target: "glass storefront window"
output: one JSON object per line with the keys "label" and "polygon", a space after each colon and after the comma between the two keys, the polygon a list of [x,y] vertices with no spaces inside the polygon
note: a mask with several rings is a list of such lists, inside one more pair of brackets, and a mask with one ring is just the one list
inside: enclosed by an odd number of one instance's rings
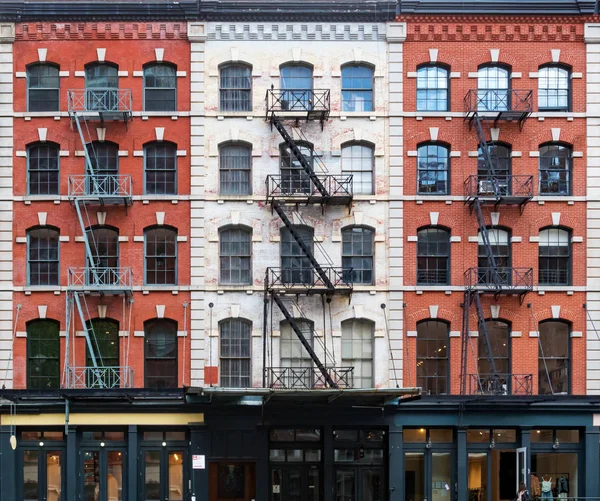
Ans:
{"label": "glass storefront window", "polygon": [[500,443],[504,442],[505,443],[509,443],[516,442],[517,438],[516,434],[516,430],[512,429],[494,429],[493,434],[495,442]]}
{"label": "glass storefront window", "polygon": [[99,455],[98,451],[87,451],[83,453],[84,460],[83,469],[83,477],[84,481],[83,490],[83,501],[97,501],[100,484],[100,472]]}
{"label": "glass storefront window", "polygon": [[269,457],[270,461],[280,462],[284,462],[285,460],[285,450],[281,449],[270,449]]}
{"label": "glass storefront window", "polygon": [[490,443],[490,430],[484,429],[468,429],[467,432],[467,442],[474,443]]}
{"label": "glass storefront window", "polygon": [[357,430],[334,430],[333,437],[334,441],[350,441],[354,442],[358,440],[358,434]]}
{"label": "glass storefront window", "polygon": [[530,437],[531,443],[552,443],[554,439],[554,430],[547,430],[535,429],[530,432]]}
{"label": "glass storefront window", "polygon": [[183,452],[174,453],[174,452],[169,454],[168,463],[168,483],[169,493],[168,497],[169,501],[183,501],[184,497],[183,476]]}
{"label": "glass storefront window", "polygon": [[580,438],[578,430],[562,430],[558,429],[560,430],[556,430],[556,437],[560,443],[579,443]]}
{"label": "glass storefront window", "polygon": [[488,454],[484,452],[485,453],[468,453],[468,483],[469,501],[487,501],[487,486]]}
{"label": "glass storefront window", "polygon": [[571,453],[550,452],[546,453],[531,453],[531,494],[533,499],[538,499],[546,501],[550,501],[557,499],[576,498],[578,495],[578,453]]}
{"label": "glass storefront window", "polygon": [[453,443],[453,434],[451,429],[429,429],[429,437],[432,443]]}
{"label": "glass storefront window", "polygon": [[111,501],[123,501],[123,457],[121,452],[113,451],[108,451],[107,456],[108,472],[107,481],[108,499]]}

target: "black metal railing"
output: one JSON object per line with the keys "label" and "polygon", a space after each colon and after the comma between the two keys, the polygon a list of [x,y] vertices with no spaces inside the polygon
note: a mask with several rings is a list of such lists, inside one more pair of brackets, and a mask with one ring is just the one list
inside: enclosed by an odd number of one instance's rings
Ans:
{"label": "black metal railing", "polygon": [[524,292],[533,290],[533,268],[494,267],[472,267],[465,271],[465,284],[467,288],[498,293],[499,292]]}
{"label": "black metal railing", "polygon": [[80,175],[68,175],[68,197],[75,197],[108,198],[131,198],[132,194],[132,177],[129,175],[109,175],[101,174],[87,175],[84,174]]}
{"label": "black metal railing", "polygon": [[470,89],[464,98],[465,110],[467,114],[478,112],[483,113],[489,112],[494,113],[500,113],[509,111],[515,113],[530,114],[533,110],[533,90],[504,89]]}
{"label": "black metal railing", "polygon": [[485,197],[491,197],[495,198],[502,197],[527,198],[532,198],[534,193],[534,181],[533,176],[521,175],[508,175],[500,176],[478,175],[471,175],[464,181],[464,193],[466,198]]}
{"label": "black metal railing", "polygon": [[467,374],[467,391],[469,395],[533,395],[533,374],[481,374]]}
{"label": "black metal railing", "polygon": [[89,89],[72,89],[67,91],[68,99],[68,112],[87,112],[87,111],[110,113],[131,113],[132,109],[132,91],[129,89],[107,88],[93,88]]}
{"label": "black metal railing", "polygon": [[314,268],[310,267],[301,268],[293,267],[291,268],[267,268],[266,278],[267,282],[265,285],[268,290],[276,289],[281,291],[303,289],[307,293],[316,290],[330,289],[325,280],[323,274],[327,277],[337,292],[344,289],[348,290],[352,289],[352,268],[332,267],[321,267],[321,273]]}
{"label": "black metal railing", "polygon": [[[326,389],[330,387],[326,382],[323,373],[318,369],[314,367],[267,367],[265,370],[267,387],[274,389]],[[326,367],[327,372],[340,389],[348,389],[353,388],[353,375],[354,367]]]}
{"label": "black metal railing", "polygon": [[316,112],[329,113],[330,109],[330,90],[294,89],[269,89],[266,93],[266,100],[267,120],[272,113],[285,112]]}
{"label": "black metal railing", "polygon": [[[314,182],[309,178],[307,174],[294,175],[296,176],[282,175],[268,175],[266,179],[266,189],[268,198],[288,197],[324,197]],[[352,197],[353,193],[353,175],[318,175],[318,179],[323,187],[325,187],[329,197]]]}

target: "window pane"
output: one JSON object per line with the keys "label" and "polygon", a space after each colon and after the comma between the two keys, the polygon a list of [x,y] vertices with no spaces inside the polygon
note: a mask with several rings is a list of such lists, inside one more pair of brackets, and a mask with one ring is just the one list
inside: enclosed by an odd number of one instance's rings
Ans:
{"label": "window pane", "polygon": [[98,492],[100,487],[100,460],[98,451],[85,451],[83,454],[83,500],[86,501],[96,501]]}
{"label": "window pane", "polygon": [[445,111],[449,110],[448,95],[448,72],[445,68],[434,66],[420,67],[417,72],[417,111]]}
{"label": "window pane", "polygon": [[231,319],[225,321],[220,324],[220,385],[223,387],[246,388],[251,386],[251,323],[238,319]]}
{"label": "window pane", "polygon": [[251,148],[243,145],[228,145],[220,148],[220,193],[224,195],[244,195],[251,194]]}
{"label": "window pane", "polygon": [[578,471],[579,453],[559,453],[554,451],[547,453],[531,453],[531,492],[533,496],[541,496],[544,500],[569,498],[570,499],[578,497],[578,488],[579,482]]}
{"label": "window pane", "polygon": [[107,63],[92,63],[85,66],[85,84],[86,88],[118,88],[118,67]]}
{"label": "window pane", "polygon": [[373,111],[373,69],[363,66],[345,66],[342,70],[342,110],[358,112],[363,111]]}
{"label": "window pane", "polygon": [[373,283],[373,263],[374,259],[373,250],[373,231],[367,228],[356,227],[353,227],[342,230],[342,263],[344,280],[349,283],[369,285]]}
{"label": "window pane", "polygon": [[355,144],[356,145],[347,146],[342,149],[342,174],[349,176],[352,175],[352,185],[353,193],[358,194],[373,194],[373,174],[374,158],[373,149],[367,146]]}
{"label": "window pane", "polygon": [[59,148],[51,144],[39,144],[37,145],[29,146],[27,151],[28,155],[28,190],[30,195],[58,195],[60,191],[59,182]]}
{"label": "window pane", "polygon": [[417,162],[418,170],[418,185],[417,189],[420,194],[449,194],[449,152],[448,148],[433,144],[419,146]]}
{"label": "window pane", "polygon": [[[313,266],[298,243],[287,228],[282,228],[281,233],[281,256],[282,282],[290,284],[313,284]],[[295,226],[294,229],[296,233],[305,245],[312,251],[313,247],[314,233],[312,228],[300,226]]]}
{"label": "window pane", "polygon": [[144,109],[147,111],[173,111],[177,110],[176,95],[177,80],[176,73],[176,68],[168,64],[153,64],[144,68],[144,87],[145,91],[144,98]]}
{"label": "window pane", "polygon": [[428,228],[418,231],[417,252],[417,282],[421,284],[449,284],[450,280],[449,266],[450,258],[450,235],[448,231],[442,229],[432,228]]}
{"label": "window pane", "polygon": [[487,501],[487,465],[488,463],[487,458],[488,454],[486,452],[482,453],[468,453],[468,486],[470,497],[470,501]]}
{"label": "window pane", "polygon": [[59,67],[47,64],[37,64],[27,67],[28,105],[28,111],[32,112],[59,111],[60,89]]}
{"label": "window pane", "polygon": [[249,67],[240,65],[231,65],[221,69],[220,74],[220,111],[251,111],[251,70]]}
{"label": "window pane", "polygon": [[539,110],[546,110],[569,111],[570,72],[567,69],[559,67],[545,67],[539,69],[538,76],[538,88]]}
{"label": "window pane", "polygon": [[[119,377],[123,375],[119,369],[120,363],[120,349],[119,326],[118,322],[112,320],[102,319],[94,319],[89,321],[87,327],[92,330],[94,339],[94,354],[97,366],[102,367],[110,367],[114,368],[114,372],[108,372],[106,378],[98,378],[92,372],[86,385],[89,387],[113,387],[120,384]],[[86,365],[90,367],[94,366],[89,347],[86,346]]]}
{"label": "window pane", "polygon": [[145,232],[146,283],[152,285],[177,284],[177,235],[175,231],[165,228],[155,228]]}
{"label": "window pane", "polygon": [[[283,194],[311,194],[312,183],[308,174],[294,153],[288,147],[282,147],[280,151],[280,172],[281,176],[279,188]],[[314,154],[312,145],[305,143],[296,144],[300,152],[307,162],[314,172]]]}
{"label": "window pane", "polygon": [[403,431],[403,441],[407,443],[425,443],[427,438],[426,430],[425,428],[415,429],[405,428]]}
{"label": "window pane", "polygon": [[505,111],[509,109],[511,104],[511,96],[509,90],[509,77],[508,70],[504,68],[496,66],[487,66],[489,67],[480,68],[478,72],[478,87],[477,102],[479,111]]}
{"label": "window pane", "polygon": [[569,393],[570,368],[570,330],[569,325],[563,322],[550,321],[539,323],[539,333],[538,394],[544,394]]}
{"label": "window pane", "polygon": [[169,143],[159,143],[157,142],[144,146],[145,166],[145,190],[146,194],[166,195],[170,194],[174,195],[177,194],[177,170],[176,147]]}
{"label": "window pane", "polygon": [[176,388],[178,385],[178,353],[177,326],[176,322],[165,320],[155,320],[145,323],[145,354],[146,364],[145,371],[146,387],[153,388]]}
{"label": "window pane", "polygon": [[424,486],[425,488],[425,480],[424,453],[407,453],[405,455],[405,499],[411,501],[425,501]]}
{"label": "window pane", "polygon": [[425,394],[445,394],[449,393],[448,384],[449,325],[445,323],[433,320],[429,320],[417,323],[417,385],[420,386]]}
{"label": "window pane", "polygon": [[373,388],[373,337],[374,327],[372,322],[359,320],[353,320],[342,323],[342,367],[353,367],[353,388]]}
{"label": "window pane", "polygon": [[44,285],[59,285],[59,233],[55,230],[44,228],[37,229],[28,231],[28,284],[41,286]]}

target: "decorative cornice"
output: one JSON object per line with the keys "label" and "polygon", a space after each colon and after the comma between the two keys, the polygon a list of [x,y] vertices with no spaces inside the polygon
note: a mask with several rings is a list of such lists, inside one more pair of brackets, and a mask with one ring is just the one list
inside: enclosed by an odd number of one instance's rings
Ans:
{"label": "decorative cornice", "polygon": [[185,22],[175,23],[134,23],[130,22],[120,23],[91,22],[85,23],[17,23],[15,40],[20,41],[69,40],[105,39],[124,40],[187,40],[187,27]]}
{"label": "decorative cornice", "polygon": [[584,42],[584,18],[574,18],[570,16],[563,18],[551,18],[543,17],[490,19],[490,17],[454,16],[412,18],[404,15],[401,20],[407,22],[407,41],[418,42],[430,41],[483,42]]}

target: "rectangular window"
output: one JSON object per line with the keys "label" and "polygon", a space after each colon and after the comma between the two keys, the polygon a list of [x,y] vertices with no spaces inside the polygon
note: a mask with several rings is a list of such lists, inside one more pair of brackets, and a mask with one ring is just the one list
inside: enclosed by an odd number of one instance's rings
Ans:
{"label": "rectangular window", "polygon": [[236,145],[223,146],[220,150],[220,194],[225,195],[248,195],[252,193],[251,180],[251,150],[249,147]]}
{"label": "rectangular window", "polygon": [[223,284],[251,284],[251,236],[250,232],[243,229],[230,229],[221,232],[220,237],[220,282]]}
{"label": "rectangular window", "polygon": [[28,102],[28,112],[35,112],[58,111],[60,106],[59,104],[60,98],[60,85],[59,68],[55,66],[47,64],[36,64],[31,66],[27,70]]}
{"label": "rectangular window", "polygon": [[373,149],[367,146],[354,144],[356,145],[345,146],[342,150],[342,174],[347,175],[352,175],[352,188],[354,194],[364,194],[368,195],[373,194],[373,181],[374,159]]}
{"label": "rectangular window", "polygon": [[52,145],[46,144],[39,144],[28,147],[28,190],[30,195],[59,195],[59,148]]}
{"label": "rectangular window", "polygon": [[221,323],[220,342],[220,384],[222,387],[241,388],[247,388],[251,386],[251,376],[250,371],[251,367],[250,356],[251,324],[247,322],[237,319],[231,319]]}
{"label": "rectangular window", "polygon": [[342,367],[353,367],[353,388],[373,388],[373,324],[366,321],[355,320],[346,322],[342,324]]}
{"label": "rectangular window", "polygon": [[355,65],[342,68],[342,110],[352,112],[364,112],[373,111],[374,107],[373,102],[373,69],[368,67]]}
{"label": "rectangular window", "polygon": [[239,65],[230,65],[222,68],[220,72],[220,111],[251,111],[251,71],[250,67]]}

